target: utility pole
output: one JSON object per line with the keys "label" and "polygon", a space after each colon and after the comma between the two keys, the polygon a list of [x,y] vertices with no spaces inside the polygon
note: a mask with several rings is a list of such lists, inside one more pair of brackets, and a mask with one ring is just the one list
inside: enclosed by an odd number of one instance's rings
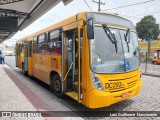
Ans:
{"label": "utility pole", "polygon": [[151,31],[153,30],[149,29],[148,42],[148,56],[150,59],[150,53],[151,41],[150,42],[151,38]]}
{"label": "utility pole", "polygon": [[93,2],[98,4],[98,11],[102,10],[100,9],[101,5],[105,5],[106,4],[100,1],[102,0],[97,1],[99,2],[93,0]]}

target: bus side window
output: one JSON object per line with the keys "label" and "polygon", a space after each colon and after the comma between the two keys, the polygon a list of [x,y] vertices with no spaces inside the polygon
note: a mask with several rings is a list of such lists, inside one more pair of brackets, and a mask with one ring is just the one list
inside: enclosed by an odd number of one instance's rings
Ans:
{"label": "bus side window", "polygon": [[36,49],[37,51],[37,36],[34,36],[33,39],[33,54],[37,52]]}
{"label": "bus side window", "polygon": [[54,30],[48,33],[48,54],[61,54],[62,50],[62,41],[61,34],[59,30]]}
{"label": "bus side window", "polygon": [[23,42],[21,42],[21,53],[25,54],[25,43]]}
{"label": "bus side window", "polygon": [[46,34],[40,34],[42,35],[38,36],[37,41],[37,53],[44,54],[46,53],[46,43],[47,39],[46,41],[47,37]]}
{"label": "bus side window", "polygon": [[22,53],[22,41],[20,44],[20,53]]}
{"label": "bus side window", "polygon": [[32,42],[30,40],[28,44],[29,46],[28,56],[31,57],[32,55]]}

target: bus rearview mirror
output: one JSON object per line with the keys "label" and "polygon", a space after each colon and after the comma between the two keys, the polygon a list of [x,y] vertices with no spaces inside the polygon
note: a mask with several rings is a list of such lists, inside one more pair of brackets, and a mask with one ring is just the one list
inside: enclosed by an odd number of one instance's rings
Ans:
{"label": "bus rearview mirror", "polygon": [[91,20],[87,25],[87,33],[88,39],[94,39],[94,33],[93,20]]}
{"label": "bus rearview mirror", "polygon": [[87,25],[87,35],[88,39],[94,39],[94,27],[93,18],[88,18],[88,19],[84,21],[84,25],[88,24]]}

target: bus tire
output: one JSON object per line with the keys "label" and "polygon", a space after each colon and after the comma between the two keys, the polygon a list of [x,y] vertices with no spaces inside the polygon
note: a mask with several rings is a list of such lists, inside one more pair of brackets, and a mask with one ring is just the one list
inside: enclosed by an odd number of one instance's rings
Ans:
{"label": "bus tire", "polygon": [[58,74],[56,74],[55,76],[54,74],[53,81],[53,90],[55,95],[61,98],[63,97],[62,88],[61,80]]}
{"label": "bus tire", "polygon": [[154,60],[153,64],[157,65],[157,62],[155,61]]}
{"label": "bus tire", "polygon": [[22,71],[23,75],[27,75],[27,72],[25,71],[25,67],[23,62],[22,64]]}

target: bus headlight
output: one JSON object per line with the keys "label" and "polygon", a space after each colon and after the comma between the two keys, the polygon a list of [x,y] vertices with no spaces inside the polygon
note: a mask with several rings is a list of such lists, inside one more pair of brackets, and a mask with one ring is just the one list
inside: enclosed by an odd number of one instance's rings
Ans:
{"label": "bus headlight", "polygon": [[91,73],[92,78],[92,82],[95,88],[99,90],[104,90],[104,89],[100,80],[94,73]]}

